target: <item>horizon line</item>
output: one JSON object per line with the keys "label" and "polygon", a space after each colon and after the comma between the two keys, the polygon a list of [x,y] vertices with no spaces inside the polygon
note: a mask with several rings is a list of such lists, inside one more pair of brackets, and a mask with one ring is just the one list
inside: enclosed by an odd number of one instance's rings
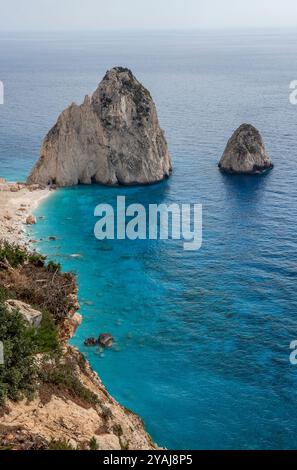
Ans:
{"label": "horizon line", "polygon": [[119,32],[123,33],[136,32],[192,32],[221,31],[225,32],[242,31],[267,31],[271,30],[286,31],[290,31],[297,30],[297,25],[291,26],[269,26],[252,26],[216,27],[198,27],[188,28],[184,27],[166,28],[121,28],[77,29],[49,29],[45,30],[33,29],[32,30],[26,29],[5,29],[0,30],[0,35],[6,33],[41,33],[45,34],[50,33],[96,33]]}

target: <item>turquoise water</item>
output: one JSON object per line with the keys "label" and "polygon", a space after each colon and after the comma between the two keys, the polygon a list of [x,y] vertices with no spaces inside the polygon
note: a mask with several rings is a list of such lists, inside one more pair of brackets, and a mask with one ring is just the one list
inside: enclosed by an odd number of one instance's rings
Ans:
{"label": "turquoise water", "polygon": [[[297,369],[289,364],[289,343],[297,337],[296,251],[297,185],[295,139],[297,128],[297,108],[289,104],[289,83],[296,78],[295,33],[265,32],[231,34],[221,33],[176,33],[52,36],[0,36],[0,75],[6,86],[7,97],[5,106],[0,107],[0,151],[1,175],[13,178],[23,178],[37,157],[41,139],[63,108],[71,101],[81,102],[85,94],[93,90],[107,68],[120,64],[129,66],[150,90],[156,102],[161,123],[166,132],[174,165],[174,174],[170,180],[150,187],[130,188],[81,187],[59,190],[39,206],[36,216],[44,216],[32,230],[32,236],[40,240],[38,249],[62,263],[63,269],[77,272],[83,322],[72,342],[84,352],[112,394],[122,403],[142,416],[150,433],[159,445],[183,449],[296,449],[297,415],[296,402]],[[184,252],[181,241],[97,241],[93,233],[95,222],[94,207],[101,202],[115,204],[117,195],[125,195],[128,203],[203,203],[203,248],[197,252]],[[250,122],[260,129],[275,166],[273,171],[262,177],[238,177],[222,175],[216,165],[233,130],[243,122]],[[83,347],[84,338],[108,331],[117,339],[115,349],[103,352]],[[57,241],[48,241],[47,236],[57,236]]]}

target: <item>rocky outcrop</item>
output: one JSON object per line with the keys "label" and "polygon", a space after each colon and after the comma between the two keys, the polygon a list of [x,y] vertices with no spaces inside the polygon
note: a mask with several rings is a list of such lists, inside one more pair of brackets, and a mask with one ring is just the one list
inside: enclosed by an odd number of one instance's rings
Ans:
{"label": "rocky outcrop", "polygon": [[242,124],[234,133],[228,142],[225,150],[219,164],[219,168],[223,171],[228,173],[249,174],[260,174],[274,167],[267,153],[261,136],[257,129],[251,125],[247,124]]}
{"label": "rocky outcrop", "polygon": [[16,300],[14,299],[10,299],[12,300],[7,300],[5,303],[8,310],[9,311],[17,310],[23,317],[28,323],[30,325],[35,327],[39,327],[41,323],[42,319],[42,313],[39,311],[34,309],[29,305],[21,301]]}
{"label": "rocky outcrop", "polygon": [[44,141],[39,160],[28,178],[28,183],[51,184],[62,186],[97,183],[109,185],[118,185],[148,184],[158,182],[170,175],[172,167],[164,134],[159,125],[156,109],[150,94],[134,76],[130,70],[120,67],[116,67],[107,72],[105,76],[92,96],[86,96],[83,104],[79,106],[72,104],[60,116],[56,124],[49,132]]}

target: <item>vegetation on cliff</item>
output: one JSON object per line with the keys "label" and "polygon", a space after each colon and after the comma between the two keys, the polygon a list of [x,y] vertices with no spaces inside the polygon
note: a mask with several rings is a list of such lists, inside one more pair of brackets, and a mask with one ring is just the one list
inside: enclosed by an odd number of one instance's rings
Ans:
{"label": "vegetation on cliff", "polygon": [[[4,347],[4,364],[0,365],[0,449],[13,449],[17,450],[56,449],[66,450],[79,449],[152,449],[154,445],[145,430],[140,418],[119,405],[108,393],[97,376],[79,351],[68,345],[68,340],[73,334],[79,323],[76,280],[73,274],[61,272],[60,265],[50,262],[37,253],[30,253],[26,249],[0,241],[0,339]],[[29,309],[35,316],[33,322],[28,315]],[[36,324],[36,311],[39,316]],[[27,310],[21,310],[25,304]],[[13,308],[14,304],[20,308]]]}
{"label": "vegetation on cliff", "polygon": [[35,389],[34,384],[37,373],[37,368],[34,356],[36,352],[36,344],[33,337],[29,332],[24,319],[20,313],[16,311],[9,313],[2,300],[0,303],[0,340],[3,342],[5,354],[5,361],[4,365],[0,365],[0,405],[4,405],[6,399],[9,398],[15,400],[22,398],[23,395],[30,397]]}
{"label": "vegetation on cliff", "polygon": [[[73,305],[67,299],[67,285],[69,295],[75,296],[75,281],[72,275],[60,273],[60,265],[50,262],[46,265],[46,258],[38,253],[30,253],[21,247],[3,242],[0,245],[0,340],[3,344],[4,350],[4,364],[0,366],[0,405],[4,405],[6,399],[17,400],[26,397],[30,400],[43,384],[50,384],[65,389],[70,393],[91,404],[98,403],[95,395],[83,386],[75,375],[70,364],[62,358],[59,337],[59,331],[67,314]],[[22,314],[16,309],[10,312],[6,305],[6,301],[11,298],[27,302],[42,312],[42,319],[38,328],[29,325]]]}

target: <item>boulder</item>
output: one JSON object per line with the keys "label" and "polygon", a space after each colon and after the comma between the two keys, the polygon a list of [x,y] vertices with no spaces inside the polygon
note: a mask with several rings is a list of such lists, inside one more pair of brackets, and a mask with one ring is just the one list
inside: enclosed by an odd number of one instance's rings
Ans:
{"label": "boulder", "polygon": [[42,189],[42,188],[38,183],[36,184],[32,184],[28,186],[28,190],[31,192],[36,191]]}
{"label": "boulder", "polygon": [[17,184],[13,184],[9,186],[11,192],[18,192],[20,189],[19,185]]}
{"label": "boulder", "polygon": [[99,336],[98,342],[101,346],[105,348],[109,348],[112,347],[114,340],[114,339],[111,334],[105,333]]}
{"label": "boulder", "polygon": [[95,346],[99,343],[98,342],[96,338],[93,337],[89,337],[91,338],[87,338],[84,342],[84,345],[88,347]]}
{"label": "boulder", "polygon": [[20,313],[24,318],[30,325],[35,327],[39,327],[42,320],[42,313],[39,311],[34,309],[29,305],[23,302],[16,300],[12,299],[6,301],[5,304],[9,312],[11,312],[15,310],[19,311]]}
{"label": "boulder", "polygon": [[47,135],[43,143],[39,160],[28,178],[28,184],[34,184],[64,186],[98,183],[108,185],[118,185],[151,184],[162,180],[171,174],[172,166],[163,130],[159,126],[156,108],[149,91],[137,80],[128,68],[116,67],[107,72],[105,76],[92,96],[86,96],[82,105],[71,104],[60,116],[57,122]]}
{"label": "boulder", "polygon": [[28,225],[32,225],[36,224],[36,218],[34,216],[30,215],[26,218],[26,224]]}
{"label": "boulder", "polygon": [[267,153],[261,136],[258,130],[250,124],[242,124],[233,134],[229,140],[218,167],[224,172],[242,174],[257,174],[265,172],[274,167]]}

